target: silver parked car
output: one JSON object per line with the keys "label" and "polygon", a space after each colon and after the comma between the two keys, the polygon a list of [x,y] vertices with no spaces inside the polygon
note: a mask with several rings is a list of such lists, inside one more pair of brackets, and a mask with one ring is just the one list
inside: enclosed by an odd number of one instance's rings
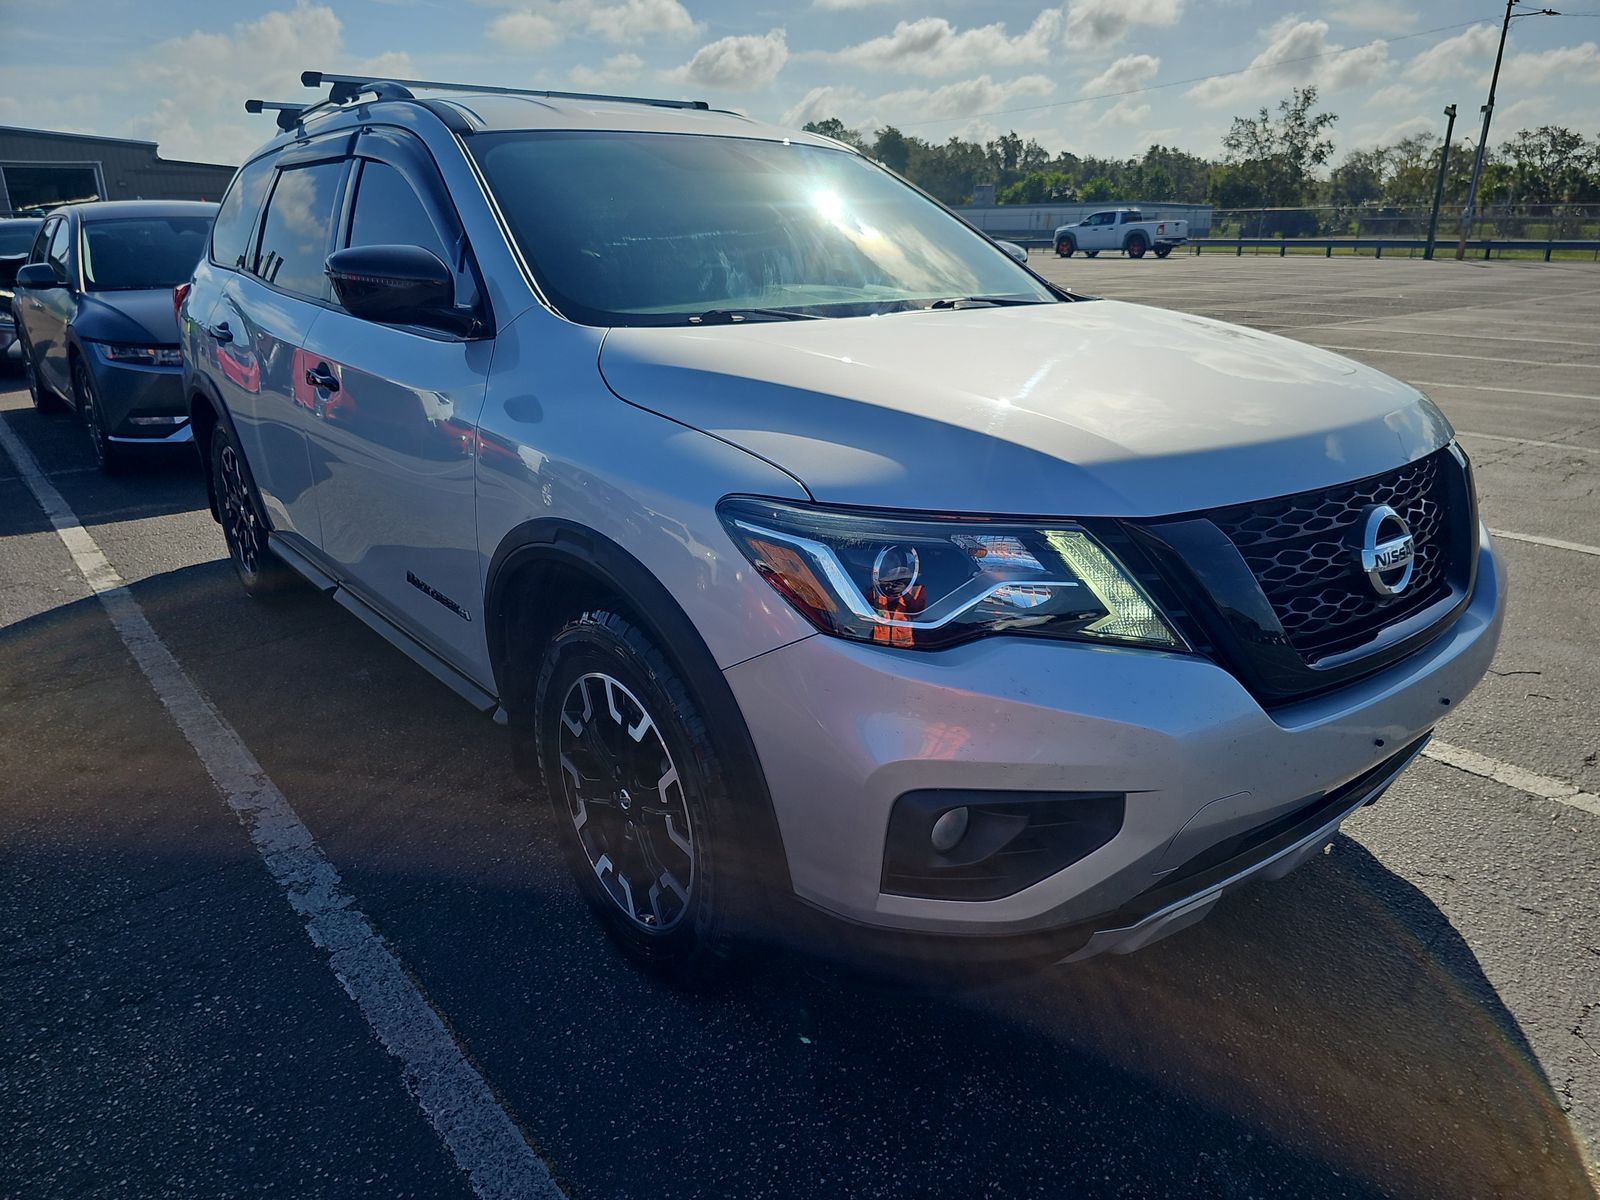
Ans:
{"label": "silver parked car", "polygon": [[1477,514],[1469,463],[1439,410],[1413,388],[1330,353],[1261,332],[1058,290],[933,202],[847,147],[691,103],[484,90],[309,74],[335,90],[241,168],[179,314],[192,423],[236,573],[255,592],[292,567],[480,709],[508,723],[519,762],[543,784],[579,887],[619,939],[647,959],[703,962],[749,931],[894,956],[1069,958],[1137,948],[1202,916],[1231,887],[1288,872],[1389,786],[1488,667],[1502,620],[1502,575]]}
{"label": "silver parked car", "polygon": [[66,398],[82,419],[101,470],[113,473],[134,448],[188,441],[191,436],[177,341],[173,288],[188,278],[204,251],[217,204],[180,201],[107,201],[68,206],[50,212],[35,238],[26,263],[16,273],[12,303],[26,378],[35,408],[50,409]]}

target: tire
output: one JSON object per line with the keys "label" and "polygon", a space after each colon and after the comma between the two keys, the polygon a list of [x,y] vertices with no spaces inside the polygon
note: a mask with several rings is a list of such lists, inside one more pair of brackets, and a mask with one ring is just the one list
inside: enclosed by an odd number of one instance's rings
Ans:
{"label": "tire", "polygon": [[1056,244],[1056,251],[1059,257],[1068,258],[1072,257],[1076,250],[1076,244],[1072,238],[1062,238]]}
{"label": "tire", "polygon": [[1084,252],[1085,257],[1092,259],[1098,256],[1099,250],[1089,250]]}
{"label": "tire", "polygon": [[46,385],[40,377],[34,362],[30,344],[24,339],[21,344],[22,367],[33,407],[39,412],[51,412],[60,411],[64,406],[60,397]]}
{"label": "tire", "polygon": [[227,427],[219,422],[213,430],[210,441],[209,467],[219,516],[232,565],[244,591],[255,598],[278,592],[289,579],[289,569],[272,553],[267,543],[268,527],[260,500],[244,456]]}
{"label": "tire", "polygon": [[1171,254],[1173,247],[1169,245],[1160,245],[1154,248],[1154,253],[1158,259],[1165,259]]}
{"label": "tire", "polygon": [[1139,259],[1143,257],[1149,247],[1146,240],[1142,235],[1136,234],[1131,236],[1125,246],[1126,252],[1130,258]]}
{"label": "tire", "polygon": [[126,452],[110,440],[106,431],[92,376],[82,358],[74,355],[71,366],[74,397],[78,413],[88,435],[98,468],[105,475],[117,475],[126,464]]}
{"label": "tire", "polygon": [[531,711],[539,771],[565,856],[578,888],[609,934],[634,960],[690,984],[714,979],[731,946],[721,857],[731,851],[730,789],[696,696],[653,639],[628,619],[601,606],[577,615],[557,632],[547,646],[533,692]]}

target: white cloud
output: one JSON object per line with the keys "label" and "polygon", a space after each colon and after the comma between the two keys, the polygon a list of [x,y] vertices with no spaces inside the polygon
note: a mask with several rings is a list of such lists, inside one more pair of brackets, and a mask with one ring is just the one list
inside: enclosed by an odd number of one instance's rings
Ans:
{"label": "white cloud", "polygon": [[1043,98],[1055,92],[1055,83],[1040,74],[1028,75],[997,83],[986,74],[933,89],[921,88],[900,90],[869,98],[853,87],[824,86],[813,88],[781,117],[780,124],[795,125],[836,116],[850,126],[868,132],[889,123],[908,128],[919,120],[977,117],[1020,100]]}
{"label": "white cloud", "polygon": [[1600,82],[1600,47],[1591,41],[1579,45],[1563,47],[1540,52],[1527,52],[1515,54],[1505,61],[1502,71],[1502,80],[1508,83],[1539,85],[1554,83],[1566,85]]}
{"label": "white cloud", "polygon": [[654,39],[681,37],[695,33],[700,28],[679,0],[541,0],[535,3],[524,3],[492,20],[487,31],[492,40],[520,50],[537,51],[550,48],[576,32],[615,43],[631,43]]}
{"label": "white cloud", "polygon": [[896,0],[814,0],[814,7],[825,10],[831,10],[835,11],[866,8],[894,3]]}
{"label": "white cloud", "polygon": [[547,49],[557,45],[564,39],[565,30],[554,18],[541,13],[521,11],[501,15],[491,22],[488,33],[494,40],[519,50],[536,51]]}
{"label": "white cloud", "polygon": [[898,23],[891,33],[837,51],[812,53],[805,57],[862,68],[925,75],[955,74],[985,69],[1045,63],[1062,32],[1062,16],[1058,8],[1042,10],[1025,33],[1010,37],[1003,22],[961,30],[942,17],[928,17]]}
{"label": "white cloud", "polygon": [[1122,40],[1133,27],[1140,25],[1169,26],[1176,23],[1182,15],[1185,0],[1071,0],[1067,13],[1066,36],[1068,44],[1076,48],[1093,50],[1106,48]]}
{"label": "white cloud", "polygon": [[1185,94],[1202,105],[1213,107],[1250,101],[1290,86],[1313,84],[1330,93],[1372,83],[1393,69],[1386,43],[1380,39],[1362,47],[1347,50],[1328,39],[1329,27],[1326,21],[1284,18],[1266,32],[1268,46],[1252,60],[1249,70],[1201,82]]}
{"label": "white cloud", "polygon": [[636,77],[644,67],[644,60],[636,54],[625,52],[607,58],[599,69],[580,65],[573,68],[569,74],[570,81],[581,87],[594,88],[607,86]]}
{"label": "white cloud", "polygon": [[1137,104],[1126,98],[1110,106],[1100,117],[1097,124],[1104,127],[1129,127],[1142,124],[1147,120],[1152,110],[1150,104]]}
{"label": "white cloud", "polygon": [[[326,65],[329,70],[408,76],[417,74],[408,55],[393,52],[363,61],[343,57],[343,26],[331,8],[301,2],[291,9],[270,11],[252,20],[236,23],[228,33],[198,31],[158,43],[138,55],[127,65],[118,64],[103,73],[119,87],[142,84],[155,98],[147,114],[125,122],[128,132],[157,140],[165,157],[237,162],[277,131],[266,120],[242,112],[242,98],[254,96],[276,99],[314,96],[300,84],[299,72],[308,61]],[[218,97],[236,98],[223,105]]]}
{"label": "white cloud", "polygon": [[1380,111],[1392,111],[1416,106],[1422,99],[1422,93],[1405,83],[1395,83],[1382,88],[1372,94],[1366,102],[1373,108]]}
{"label": "white cloud", "polygon": [[1419,18],[1415,11],[1389,0],[1343,0],[1329,7],[1328,16],[1335,22],[1361,29],[1390,34],[1404,33],[1416,27]]}
{"label": "white cloud", "polygon": [[770,84],[789,57],[785,30],[775,29],[763,35],[750,35],[725,37],[700,48],[686,65],[668,73],[668,77],[681,82],[691,82],[707,87],[734,90],[754,90]]}
{"label": "white cloud", "polygon": [[1551,97],[1542,95],[1522,98],[1495,115],[1496,128],[1500,129],[1500,136],[1491,135],[1491,144],[1503,140],[1510,140],[1511,134],[1520,129],[1558,123],[1551,118]]}
{"label": "white cloud", "polygon": [[1125,55],[1116,60],[1100,74],[1083,85],[1081,92],[1084,96],[1113,94],[1133,90],[1144,86],[1152,80],[1158,72],[1161,59],[1147,54]]}
{"label": "white cloud", "polygon": [[1405,73],[1409,78],[1427,82],[1436,82],[1473,74],[1488,67],[1495,52],[1499,31],[1490,24],[1476,25],[1423,51],[1410,60]]}

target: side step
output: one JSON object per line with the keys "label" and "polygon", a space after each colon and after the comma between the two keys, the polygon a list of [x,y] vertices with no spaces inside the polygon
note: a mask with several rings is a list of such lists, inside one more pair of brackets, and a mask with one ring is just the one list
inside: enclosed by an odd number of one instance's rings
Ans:
{"label": "side step", "polygon": [[480,712],[493,715],[497,723],[505,724],[498,697],[482,688],[343,585],[306,555],[273,532],[268,539],[268,547],[294,570],[348,611]]}

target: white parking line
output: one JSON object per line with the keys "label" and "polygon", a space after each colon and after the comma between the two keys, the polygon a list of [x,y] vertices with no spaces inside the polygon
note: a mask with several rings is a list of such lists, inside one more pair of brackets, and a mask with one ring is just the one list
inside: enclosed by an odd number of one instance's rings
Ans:
{"label": "white parking line", "polygon": [[1317,343],[1320,348],[1335,351],[1425,357],[1461,360],[1509,365],[1556,368],[1600,370],[1600,364],[1572,363],[1558,363],[1547,360],[1527,360],[1394,348],[1366,347]]}
{"label": "white parking line", "polygon": [[1530,439],[1458,430],[1458,436],[1501,442],[1532,446],[1555,448],[1583,453],[1591,453],[1600,454],[1600,447],[1588,447],[1553,441]]}
{"label": "white parking line", "polygon": [[1535,535],[1524,534],[1491,528],[1490,533],[1496,537],[1596,556],[1600,556],[1600,547],[1593,546]]}
{"label": "white parking line", "polygon": [[147,679],[241,824],[315,944],[327,952],[330,967],[386,1049],[402,1063],[405,1083],[480,1198],[553,1198],[563,1196],[548,1170],[396,958],[342,887],[338,872],[320,850],[310,832],[234,730],[218,714],[164,644],[110,562],[4,418],[0,416],[0,441]]}
{"label": "white parking line", "polygon": [[1422,752],[1424,756],[1470,774],[1493,781],[1535,797],[1553,801],[1596,816],[1600,816],[1600,797],[1583,791],[1572,784],[1526,770],[1467,749],[1436,740],[1429,743]]}
{"label": "white parking line", "polygon": [[1452,382],[1417,380],[1406,380],[1413,386],[1423,388],[1451,388],[1505,394],[1594,401],[1597,397],[1595,393],[1583,394],[1513,388],[1485,385],[1474,385]]}

